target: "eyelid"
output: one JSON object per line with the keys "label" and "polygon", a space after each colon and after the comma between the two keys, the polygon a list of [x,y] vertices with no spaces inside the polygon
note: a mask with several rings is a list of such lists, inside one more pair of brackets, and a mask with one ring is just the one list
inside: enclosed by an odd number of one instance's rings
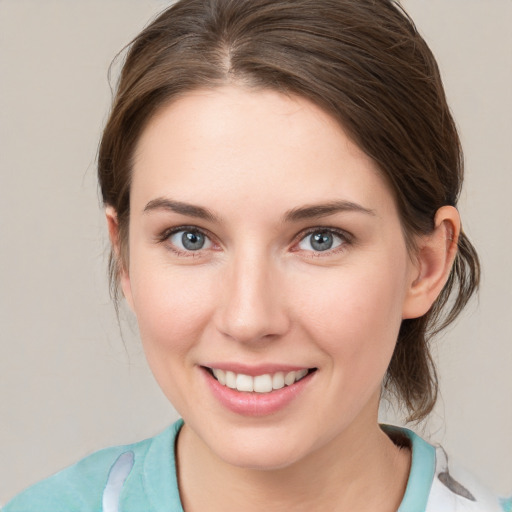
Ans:
{"label": "eyelid", "polygon": [[[297,252],[301,251],[311,253],[314,257],[329,256],[345,249],[346,245],[352,244],[354,239],[353,235],[345,230],[339,228],[327,226],[315,226],[303,230],[293,238],[291,252]],[[343,242],[337,247],[324,251],[308,251],[297,248],[298,243],[311,234],[319,232],[330,233],[340,238]],[[193,225],[180,225],[163,230],[156,238],[157,243],[164,243],[168,242],[171,236],[181,231],[185,231],[198,232],[204,235],[215,246],[220,246],[216,238],[209,230]],[[196,251],[184,251],[169,244],[169,248],[174,252],[179,255],[199,257],[205,250],[211,250],[211,247],[204,250],[200,249]]]}
{"label": "eyelid", "polygon": [[206,230],[197,226],[191,225],[180,225],[164,229],[161,233],[157,235],[156,239],[159,241],[164,241],[168,239],[172,235],[182,231],[198,232],[203,234],[209,238],[211,238],[210,233]]}
{"label": "eyelid", "polygon": [[157,243],[167,244],[168,248],[180,256],[195,257],[199,257],[204,252],[212,249],[212,247],[204,249],[200,249],[193,251],[184,250],[177,247],[170,243],[170,238],[175,234],[184,231],[195,232],[200,233],[206,237],[210,241],[213,246],[219,245],[214,236],[207,230],[194,225],[182,225],[164,229],[156,238]]}
{"label": "eyelid", "polygon": [[[353,235],[343,229],[325,226],[316,226],[314,227],[305,229],[298,234],[293,240],[292,251],[297,252],[301,251],[311,253],[315,257],[328,256],[344,250],[346,246],[352,244],[354,239]],[[306,238],[306,237],[318,232],[329,233],[338,237],[343,241],[340,245],[332,249],[321,251],[309,251],[303,250],[297,247],[300,242]]]}

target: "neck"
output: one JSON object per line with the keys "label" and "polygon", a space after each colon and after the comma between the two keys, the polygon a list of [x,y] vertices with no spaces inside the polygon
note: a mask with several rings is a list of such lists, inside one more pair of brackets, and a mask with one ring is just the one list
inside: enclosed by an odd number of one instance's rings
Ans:
{"label": "neck", "polygon": [[303,459],[284,468],[265,470],[259,470],[236,467],[221,460],[185,425],[178,439],[178,474],[181,498],[186,512],[227,512],[243,510],[247,512],[260,511],[273,512],[293,510],[298,512],[316,510],[330,512],[397,511],[404,494],[410,468],[410,450],[398,448],[380,428],[376,417],[374,422],[362,430],[359,425],[355,425],[321,448]]}

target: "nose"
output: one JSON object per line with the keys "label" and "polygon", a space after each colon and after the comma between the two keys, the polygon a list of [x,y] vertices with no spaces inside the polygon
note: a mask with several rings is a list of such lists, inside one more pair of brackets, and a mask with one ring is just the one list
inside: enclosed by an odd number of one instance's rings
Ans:
{"label": "nose", "polygon": [[240,254],[229,264],[221,284],[222,290],[220,302],[217,307],[217,328],[222,334],[242,343],[250,344],[257,342],[259,347],[263,341],[274,340],[286,333],[290,325],[289,316],[286,307],[285,290],[283,286],[282,273],[276,264],[272,262],[272,258],[261,251],[247,252]]}

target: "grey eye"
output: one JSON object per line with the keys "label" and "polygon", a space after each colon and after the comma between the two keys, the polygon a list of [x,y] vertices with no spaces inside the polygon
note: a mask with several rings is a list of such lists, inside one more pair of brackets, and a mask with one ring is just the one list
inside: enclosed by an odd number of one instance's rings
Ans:
{"label": "grey eye", "polygon": [[185,248],[189,250],[199,250],[204,246],[205,242],[205,237],[200,233],[188,232],[184,232],[182,236],[182,243]]}
{"label": "grey eye", "polygon": [[342,238],[338,235],[329,231],[319,231],[310,233],[301,240],[298,247],[303,250],[319,252],[326,251],[340,246],[343,242]]}
{"label": "grey eye", "polygon": [[171,243],[178,248],[182,250],[189,251],[196,251],[210,247],[211,243],[209,239],[202,233],[198,231],[186,230],[174,232],[170,238]]}

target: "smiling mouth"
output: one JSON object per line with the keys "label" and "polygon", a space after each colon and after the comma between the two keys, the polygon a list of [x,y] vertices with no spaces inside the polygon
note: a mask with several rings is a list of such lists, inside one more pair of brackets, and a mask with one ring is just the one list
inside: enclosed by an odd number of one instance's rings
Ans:
{"label": "smiling mouth", "polygon": [[286,372],[278,372],[265,374],[254,376],[214,368],[204,367],[220,384],[231,389],[242,392],[268,393],[294,384],[316,370],[316,368],[304,369]]}

